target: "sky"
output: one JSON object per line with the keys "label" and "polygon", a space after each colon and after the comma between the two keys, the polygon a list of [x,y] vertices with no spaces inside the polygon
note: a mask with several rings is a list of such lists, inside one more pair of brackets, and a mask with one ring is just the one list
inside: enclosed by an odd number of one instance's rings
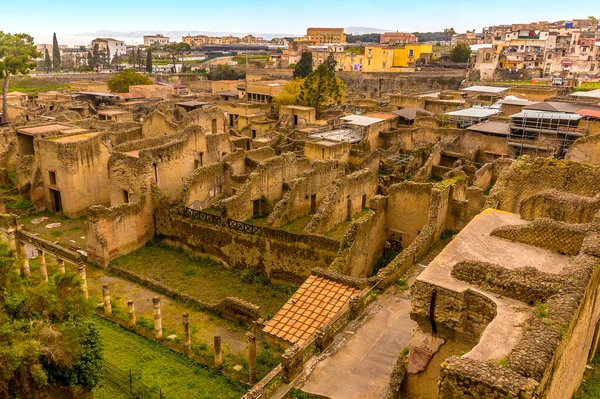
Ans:
{"label": "sky", "polygon": [[[80,35],[101,30],[122,31],[156,30],[163,31],[205,31],[251,33],[280,33],[302,35],[308,26],[325,27],[343,27],[356,26],[412,32],[417,31],[439,31],[452,26],[458,33],[474,28],[478,31],[485,26],[545,20],[566,20],[594,15],[600,18],[600,0],[579,0],[576,7],[566,7],[567,2],[556,0],[504,0],[500,1],[462,0],[381,0],[377,1],[335,0],[228,0],[224,1],[188,0],[145,0],[141,1],[119,0],[102,0],[98,1],[80,0],[38,0],[18,1],[0,0],[1,7],[0,30],[16,33],[28,33],[34,36],[36,43],[51,43],[52,33],[56,31],[60,44],[88,44],[92,37]],[[126,43],[136,41],[131,37]]]}

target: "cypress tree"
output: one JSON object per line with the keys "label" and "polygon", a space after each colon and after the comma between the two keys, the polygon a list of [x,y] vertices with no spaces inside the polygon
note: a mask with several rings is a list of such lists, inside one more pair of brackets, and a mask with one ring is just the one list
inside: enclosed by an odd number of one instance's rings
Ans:
{"label": "cypress tree", "polygon": [[46,47],[45,51],[44,62],[44,66],[46,70],[46,72],[49,72],[52,68],[52,61],[50,57],[48,49]]}
{"label": "cypress tree", "polygon": [[146,59],[146,72],[151,73],[152,73],[153,70],[152,65],[152,54],[151,49],[149,49],[147,50]]}
{"label": "cypress tree", "polygon": [[308,76],[311,72],[313,68],[313,64],[312,53],[307,51],[302,53],[300,61],[297,64],[294,70],[293,77],[296,78],[304,78]]}
{"label": "cypress tree", "polygon": [[60,53],[59,47],[56,35],[56,33],[54,33],[53,38],[52,56],[53,64],[54,68],[58,70],[61,66],[61,62]]}

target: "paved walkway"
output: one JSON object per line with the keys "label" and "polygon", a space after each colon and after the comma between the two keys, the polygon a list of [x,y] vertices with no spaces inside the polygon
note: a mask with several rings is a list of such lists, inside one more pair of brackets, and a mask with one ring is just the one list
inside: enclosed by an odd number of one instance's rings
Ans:
{"label": "paved walkway", "polygon": [[402,292],[397,287],[392,287],[379,297],[376,303],[373,316],[361,327],[354,334],[339,350],[318,364],[300,389],[309,393],[322,395],[335,399],[376,399],[387,390],[392,370],[399,355],[403,348],[409,345],[413,327],[417,324],[409,319],[410,303],[410,297],[408,292]]}

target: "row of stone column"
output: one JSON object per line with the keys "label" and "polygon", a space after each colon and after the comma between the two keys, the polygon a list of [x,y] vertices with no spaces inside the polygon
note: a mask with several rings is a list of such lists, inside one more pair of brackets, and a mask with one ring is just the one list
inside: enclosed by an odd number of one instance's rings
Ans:
{"label": "row of stone column", "polygon": [[[26,250],[26,243],[16,240],[12,232],[12,238],[10,233],[9,236],[9,243],[13,252],[13,257],[21,260],[20,265],[19,273],[20,277],[31,278],[31,272]],[[41,279],[46,282],[49,281],[45,255],[45,251],[37,249],[39,253],[38,257]],[[88,299],[87,279],[84,262],[80,260],[77,264],[79,276],[82,281],[82,288],[86,299]],[[65,261],[61,258],[57,257],[57,262],[59,273],[66,274]]]}
{"label": "row of stone column", "polygon": [[[256,379],[256,340],[254,334],[247,332],[248,346],[249,380],[250,385],[254,383]],[[160,297],[156,296],[152,299],[153,304],[154,334],[156,339],[160,339],[163,337],[162,328],[162,318],[160,302]],[[189,316],[189,312],[182,312],[182,321],[184,333],[184,351],[186,355],[191,354],[191,336]],[[222,351],[222,343],[220,335],[214,335],[214,363],[217,368],[221,367],[223,362]],[[110,301],[110,292],[107,282],[103,286],[104,313],[108,316],[112,314],[112,307]],[[133,329],[136,325],[137,319],[135,312],[134,300],[128,300],[127,304],[128,312],[128,326]]]}

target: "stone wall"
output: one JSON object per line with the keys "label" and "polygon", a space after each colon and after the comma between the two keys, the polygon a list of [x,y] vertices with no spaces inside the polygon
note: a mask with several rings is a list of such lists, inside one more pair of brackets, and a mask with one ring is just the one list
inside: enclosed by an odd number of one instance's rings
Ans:
{"label": "stone wall", "polygon": [[[105,135],[101,134],[82,141],[76,141],[68,143],[58,142],[51,139],[35,139],[34,143],[36,155],[35,159],[38,164],[44,188],[44,199],[45,209],[53,210],[53,197],[49,188],[57,190],[60,194],[63,214],[70,218],[76,218],[84,214],[89,206],[109,203],[108,175],[106,169],[109,153],[107,147],[103,142]],[[51,181],[50,172],[54,172],[54,181]]]}
{"label": "stone wall", "polygon": [[362,170],[350,174],[336,181],[333,188],[322,201],[311,221],[304,230],[305,233],[321,233],[329,230],[335,226],[359,212],[368,204],[371,197],[376,194],[378,183],[377,176],[372,172],[368,170]]}
{"label": "stone wall", "polygon": [[350,224],[337,257],[331,264],[329,269],[335,272],[355,278],[364,278],[371,275],[376,262],[382,254],[387,239],[386,228],[387,203],[388,199],[382,196],[373,196],[370,201],[370,211],[364,216]]}
{"label": "stone wall", "polygon": [[537,383],[531,379],[526,378],[511,370],[492,364],[488,364],[457,356],[452,356],[444,361],[441,366],[438,398],[443,399],[467,398],[480,399],[528,399],[536,397],[534,393],[537,387]]}
{"label": "stone wall", "polygon": [[589,197],[564,192],[553,189],[538,192],[522,200],[519,207],[519,213],[522,218],[529,220],[545,217],[568,223],[588,223],[592,221],[595,215],[600,208],[600,200],[599,196]]}
{"label": "stone wall", "polygon": [[514,161],[512,166],[503,172],[491,192],[486,203],[486,207],[491,207],[510,212],[517,213],[523,200],[542,191],[553,189],[564,192],[589,197],[596,196],[600,189],[600,167],[576,162],[551,160],[547,158],[538,158],[532,162],[527,158]]}
{"label": "stone wall", "polygon": [[411,306],[410,317],[417,322],[423,331],[436,334],[444,339],[459,340],[471,343],[476,343],[483,332],[496,315],[496,305],[492,300],[481,294],[469,289],[459,292],[440,287],[417,280],[411,288]]}
{"label": "stone wall", "polygon": [[407,181],[391,186],[388,191],[387,214],[387,229],[391,232],[401,236],[403,245],[405,247],[411,244],[419,234],[429,219],[429,210],[433,184],[429,183],[417,183],[410,181]]}
{"label": "stone wall", "polygon": [[344,174],[344,168],[336,161],[318,161],[311,165],[311,171],[305,173],[298,178],[291,181],[288,189],[274,208],[264,225],[267,227],[278,228],[294,220],[307,215],[315,211],[332,186],[332,184],[339,176]]}
{"label": "stone wall", "polygon": [[309,161],[305,158],[297,158],[295,154],[291,153],[287,153],[280,156],[271,158],[262,162],[255,173],[250,174],[246,181],[234,195],[215,204],[215,207],[225,209],[228,217],[238,220],[246,220],[250,218],[254,215],[254,201],[262,201],[263,212],[278,202],[282,197],[284,193],[284,187],[289,185],[292,180],[309,168]]}
{"label": "stone wall", "polygon": [[157,233],[162,237],[192,250],[202,252],[220,259],[232,267],[251,268],[262,270],[269,276],[273,278],[281,278],[298,281],[308,276],[312,268],[317,267],[327,268],[334,259],[339,249],[339,242],[333,239],[317,235],[289,233],[281,230],[262,228],[260,235],[249,234],[223,226],[204,223],[185,218],[175,214],[160,212],[157,216]]}
{"label": "stone wall", "polygon": [[531,224],[525,225],[513,225],[500,227],[493,230],[490,235],[546,249],[566,255],[576,255],[579,253],[583,240],[588,228],[580,225],[570,225],[550,219],[536,219]]}

